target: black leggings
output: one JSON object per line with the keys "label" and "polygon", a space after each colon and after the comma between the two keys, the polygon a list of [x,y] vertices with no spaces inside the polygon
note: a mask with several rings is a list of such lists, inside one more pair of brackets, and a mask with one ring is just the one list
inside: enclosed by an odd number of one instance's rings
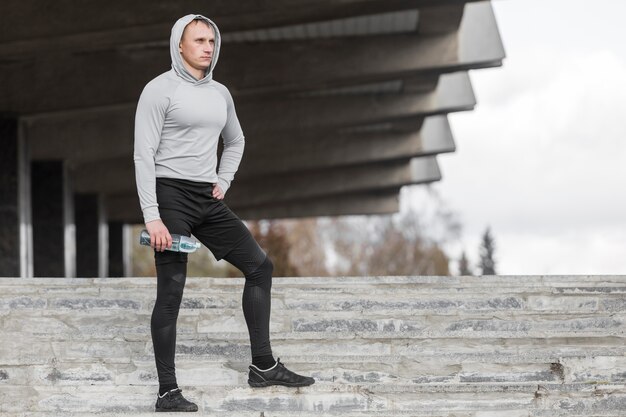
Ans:
{"label": "black leggings", "polygon": [[[273,263],[260,247],[243,223],[222,201],[210,197],[211,189],[210,184],[157,178],[157,195],[161,217],[169,232],[187,235],[191,233],[210,249],[218,260],[223,258],[236,267],[244,274],[245,278],[242,300],[242,307],[249,333],[252,357],[272,355],[269,333]],[[175,366],[174,362],[176,339],[176,324],[186,279],[187,254],[167,251],[161,252],[154,251],[157,276],[157,297],[151,319],[151,331],[159,383],[163,385],[176,383]]]}

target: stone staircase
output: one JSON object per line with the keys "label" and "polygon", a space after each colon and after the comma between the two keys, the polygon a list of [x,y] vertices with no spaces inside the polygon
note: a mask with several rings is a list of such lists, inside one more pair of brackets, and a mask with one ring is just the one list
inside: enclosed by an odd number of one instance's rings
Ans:
{"label": "stone staircase", "polygon": [[[199,403],[200,414],[215,416],[394,416],[431,417],[626,416],[626,276],[496,276],[492,277],[382,277],[274,278],[271,326],[273,351],[290,369],[316,377],[315,385],[298,389],[279,387],[252,389],[246,383],[250,352],[248,336],[241,308],[242,279],[188,278],[178,324],[176,372],[185,395]],[[152,415],[157,384],[149,325],[156,285],[155,278],[69,279],[46,278],[38,279],[0,278],[0,416]]]}

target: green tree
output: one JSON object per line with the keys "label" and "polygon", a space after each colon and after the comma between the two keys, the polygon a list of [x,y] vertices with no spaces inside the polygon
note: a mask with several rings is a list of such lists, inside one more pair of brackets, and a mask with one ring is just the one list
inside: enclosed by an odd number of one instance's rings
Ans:
{"label": "green tree", "polygon": [[482,238],[481,245],[479,250],[480,256],[480,262],[479,267],[481,271],[481,275],[496,275],[496,270],[494,257],[495,245],[494,239],[492,235],[489,226],[485,232]]}
{"label": "green tree", "polygon": [[463,251],[459,260],[459,275],[464,276],[469,276],[473,275],[473,273],[469,265],[469,262],[466,256],[466,255],[465,251]]}

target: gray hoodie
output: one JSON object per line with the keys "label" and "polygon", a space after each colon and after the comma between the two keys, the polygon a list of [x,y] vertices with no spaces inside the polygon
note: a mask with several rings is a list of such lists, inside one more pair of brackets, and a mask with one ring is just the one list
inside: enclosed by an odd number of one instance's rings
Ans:
{"label": "gray hoodie", "polygon": [[[145,86],[138,103],[135,120],[134,160],[137,189],[145,223],[160,218],[155,189],[156,177],[175,178],[216,184],[226,193],[242,158],[245,141],[235,110],[233,99],[226,87],[211,77],[219,56],[221,39],[217,26],[209,19],[201,15],[189,14],[179,19],[172,28],[170,42],[172,69],[156,77]],[[195,19],[203,19],[212,26],[215,34],[215,46],[211,64],[204,78],[197,80],[186,70],[179,52],[179,45],[185,26]],[[220,134],[224,142],[224,148],[217,173],[217,149]]]}

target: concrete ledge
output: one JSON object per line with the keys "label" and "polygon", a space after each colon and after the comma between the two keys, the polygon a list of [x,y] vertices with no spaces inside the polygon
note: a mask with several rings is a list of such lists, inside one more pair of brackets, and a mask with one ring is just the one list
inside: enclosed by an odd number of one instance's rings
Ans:
{"label": "concrete ledge", "polygon": [[[434,415],[426,413],[482,411],[532,410],[543,409],[564,413],[559,415],[592,415],[593,410],[607,416],[619,416],[626,408],[626,387],[622,384],[606,386],[570,384],[543,384],[539,387],[535,384],[501,385],[477,384],[452,385],[426,384],[419,386],[390,386],[371,384],[346,385],[340,384],[317,384],[296,390],[284,387],[272,387],[261,390],[255,390],[246,386],[209,386],[183,387],[187,396],[198,401],[201,411],[211,413],[264,411],[273,414],[277,412],[292,412],[343,414],[352,412],[371,413],[368,415],[382,415],[386,412],[413,410],[412,415]],[[55,412],[100,412],[127,413],[148,412],[153,409],[155,387],[141,387],[125,386],[119,387],[79,386],[54,387],[36,386],[32,387],[9,387],[0,392],[0,402],[3,412],[18,412],[36,408],[42,411]],[[25,396],[26,398],[20,405],[6,400]]]}

